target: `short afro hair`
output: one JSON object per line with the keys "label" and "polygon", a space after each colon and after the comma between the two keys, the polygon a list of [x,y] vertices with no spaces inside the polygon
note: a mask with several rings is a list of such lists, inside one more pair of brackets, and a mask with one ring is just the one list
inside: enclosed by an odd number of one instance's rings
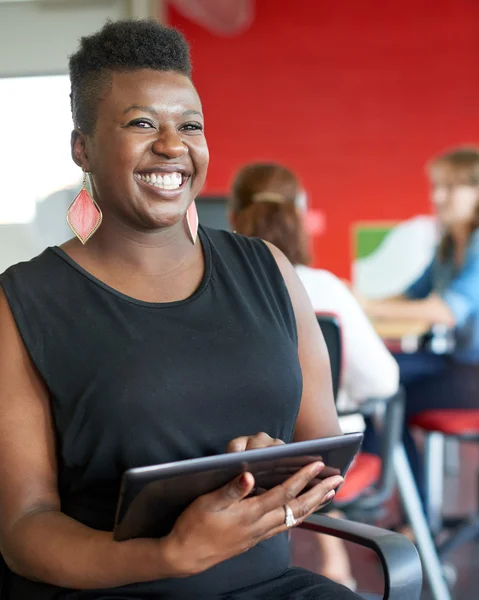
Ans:
{"label": "short afro hair", "polygon": [[74,125],[89,134],[95,129],[96,111],[102,87],[106,85],[112,73],[148,69],[163,71],[175,71],[191,78],[191,66],[188,43],[180,32],[173,28],[165,26],[152,19],[108,21],[101,30],[92,35],[81,38],[79,50],[69,58],[69,66],[71,85],[71,106]]}

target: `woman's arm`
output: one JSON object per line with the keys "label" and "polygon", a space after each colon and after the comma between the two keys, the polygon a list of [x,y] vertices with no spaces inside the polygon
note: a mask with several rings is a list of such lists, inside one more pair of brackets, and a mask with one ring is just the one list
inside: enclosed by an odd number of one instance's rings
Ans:
{"label": "woman's arm", "polygon": [[328,351],[309,298],[293,267],[281,251],[271,244],[267,243],[281,271],[290,295],[295,315],[298,335],[298,351],[303,377],[303,391],[300,408],[295,429],[294,440],[299,441],[341,435],[341,431],[334,402]]}
{"label": "woman's arm", "polygon": [[417,321],[422,321],[429,324],[443,324],[449,327],[454,327],[456,321],[454,315],[449,306],[438,294],[430,294],[427,298],[418,300],[407,299],[373,300],[362,298],[360,302],[364,310],[370,317],[380,319],[391,319]]}
{"label": "woman's arm", "polygon": [[0,488],[0,550],[10,569],[25,577],[66,587],[91,588],[114,586],[175,575],[176,569],[164,540],[136,540],[119,543],[114,542],[111,533],[90,529],[62,513],[57,488],[57,471],[54,433],[47,391],[22,342],[4,294],[0,288],[0,338],[2,342],[0,356],[0,453],[2,469],[2,484]]}
{"label": "woman's arm", "polygon": [[421,321],[428,324],[443,324],[449,327],[453,327],[456,321],[453,312],[447,302],[434,292],[434,283],[433,279],[434,265],[434,260],[416,281],[405,291],[404,296],[380,300],[371,300],[363,297],[357,298],[366,313],[371,317],[378,319]]}

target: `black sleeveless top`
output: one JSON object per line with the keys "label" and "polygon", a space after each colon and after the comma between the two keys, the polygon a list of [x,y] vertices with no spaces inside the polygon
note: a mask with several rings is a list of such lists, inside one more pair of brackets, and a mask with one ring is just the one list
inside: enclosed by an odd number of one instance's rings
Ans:
{"label": "black sleeveless top", "polygon": [[[167,303],[153,303],[137,300],[117,292],[85,271],[58,247],[49,248],[30,262],[17,264],[2,275],[0,281],[29,354],[49,389],[58,445],[60,498],[63,512],[90,527],[108,531],[112,529],[122,473],[129,468],[222,453],[232,438],[264,431],[275,438],[291,441],[302,392],[302,380],[294,315],[286,285],[270,251],[262,241],[201,227],[199,233],[205,256],[205,275],[197,291],[185,300]],[[279,576],[289,567],[288,539],[283,533],[197,576],[184,579],[168,579],[107,590],[70,591],[13,577],[10,598],[30,599],[187,598],[213,597]]]}

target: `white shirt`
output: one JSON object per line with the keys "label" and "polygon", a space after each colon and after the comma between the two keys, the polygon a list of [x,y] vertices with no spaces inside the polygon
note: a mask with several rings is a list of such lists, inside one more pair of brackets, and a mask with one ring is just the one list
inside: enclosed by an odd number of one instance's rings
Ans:
{"label": "white shirt", "polygon": [[377,334],[369,320],[357,301],[345,285],[334,275],[328,271],[297,265],[296,271],[309,296],[315,312],[333,313],[340,320],[343,351],[343,361],[341,387],[338,397],[337,406],[339,410],[354,409],[364,400],[391,396],[397,392],[399,384],[399,370],[398,365]]}

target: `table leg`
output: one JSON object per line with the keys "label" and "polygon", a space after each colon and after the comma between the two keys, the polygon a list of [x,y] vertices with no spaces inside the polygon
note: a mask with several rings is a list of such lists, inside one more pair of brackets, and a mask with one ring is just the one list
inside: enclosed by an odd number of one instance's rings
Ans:
{"label": "table leg", "polygon": [[423,571],[427,577],[434,600],[451,600],[451,594],[443,575],[442,567],[428,525],[404,447],[401,443],[395,450],[394,459],[394,466],[397,484],[406,516],[415,536],[415,542],[422,561]]}

